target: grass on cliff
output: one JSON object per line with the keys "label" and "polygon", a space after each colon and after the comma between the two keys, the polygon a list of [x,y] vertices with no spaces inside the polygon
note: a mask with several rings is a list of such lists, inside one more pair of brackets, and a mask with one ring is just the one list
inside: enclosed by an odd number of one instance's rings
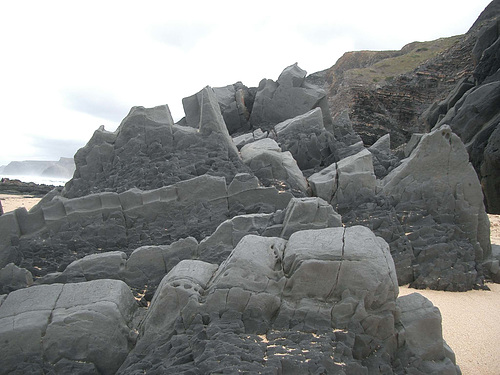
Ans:
{"label": "grass on cliff", "polygon": [[384,59],[366,68],[356,69],[351,69],[346,72],[348,79],[360,84],[383,84],[389,82],[399,75],[413,71],[419,66],[428,60],[436,56],[440,53],[448,49],[460,40],[463,36],[459,35],[454,37],[442,38],[427,42],[413,42],[402,48],[402,54],[398,56]]}

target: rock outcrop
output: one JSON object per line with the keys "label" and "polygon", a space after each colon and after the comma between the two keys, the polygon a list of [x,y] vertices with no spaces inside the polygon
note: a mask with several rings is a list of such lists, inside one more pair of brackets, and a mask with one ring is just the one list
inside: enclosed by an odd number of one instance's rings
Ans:
{"label": "rock outcrop", "polygon": [[[176,373],[193,374],[245,372],[252,373],[460,374],[453,353],[443,340],[439,310],[417,293],[398,299],[398,285],[410,283],[412,287],[459,291],[482,287],[485,279],[500,275],[497,255],[492,256],[487,217],[470,147],[459,138],[470,133],[472,143],[488,138],[483,154],[496,152],[492,139],[468,129],[471,109],[485,106],[479,116],[489,125],[496,112],[489,109],[495,102],[494,61],[480,63],[485,56],[493,56],[494,33],[489,29],[474,52],[478,63],[477,82],[464,81],[442,103],[427,111],[435,129],[414,135],[403,151],[390,149],[417,128],[413,123],[399,133],[386,135],[388,128],[373,126],[374,134],[356,134],[361,113],[341,107],[331,117],[326,92],[319,88],[325,72],[309,76],[295,64],[286,68],[276,81],[263,80],[258,88],[248,88],[241,83],[213,89],[208,86],[183,101],[186,117],[174,125],[167,106],[151,108],[134,107],[115,133],[97,130],[88,144],[77,153],[75,175],[62,191],[52,190],[29,212],[22,208],[0,216],[0,291],[0,363],[0,373],[56,373],[98,374]],[[441,57],[461,50],[463,43],[445,51],[442,46],[416,43],[397,53],[351,55],[360,69],[423,48],[432,48]],[[349,75],[348,56],[340,60],[334,71]],[[338,79],[334,102],[344,104]]]}
{"label": "rock outcrop", "polygon": [[213,89],[207,88],[202,90],[198,110],[200,120],[197,129],[174,124],[167,106],[161,106],[149,109],[135,106],[114,133],[105,131],[102,127],[96,131],[88,144],[75,154],[76,171],[72,180],[68,182],[63,192],[63,197],[74,198],[101,192],[114,192],[121,193],[132,188],[147,190],[158,188],[206,174],[225,177],[228,183],[232,181],[235,174],[249,171],[238,157],[237,149],[228,133],[219,110]]}
{"label": "rock outcrop", "polygon": [[447,125],[423,135],[408,158],[381,180],[377,181],[377,193],[374,199],[366,201],[348,212],[338,211],[343,214],[344,222],[367,225],[389,242],[396,267],[400,285],[410,283],[412,287],[448,290],[467,290],[481,284],[485,275],[482,264],[491,255],[491,247],[489,237],[489,221],[484,208],[481,189],[464,145]]}
{"label": "rock outcrop", "polygon": [[[262,373],[340,373],[344,372],[371,373],[380,369],[392,374],[391,358],[398,358],[397,362],[400,367],[410,366],[423,371],[427,368],[458,374],[457,367],[446,356],[440,332],[424,339],[408,325],[405,333],[402,326],[408,322],[408,314],[401,319],[397,299],[398,289],[394,266],[386,243],[363,227],[299,231],[293,234],[288,241],[278,238],[249,235],[240,241],[228,259],[218,267],[211,264],[193,260],[180,262],[162,281],[141,326],[139,341],[117,373],[124,374],[140,372],[189,373],[243,372]],[[416,325],[427,323],[426,311],[417,311],[412,322]]]}
{"label": "rock outcrop", "polygon": [[[209,235],[224,221],[229,217],[243,213],[273,212],[286,207],[293,195],[286,192],[279,192],[275,188],[249,184],[239,188],[231,184],[227,186],[224,177],[204,175],[199,177],[154,190],[142,191],[138,189],[132,189],[119,194],[111,192],[98,193],[72,199],[58,197],[28,212],[23,207],[0,217],[0,263],[2,267],[11,262],[28,269],[36,276],[42,276],[49,272],[61,271],[71,262],[79,257],[104,251],[123,251],[129,254],[138,247],[148,245],[166,245],[185,237],[192,236],[199,240]],[[241,175],[232,181],[237,185],[241,180],[245,181],[245,175]]]}
{"label": "rock outcrop", "polygon": [[432,106],[424,115],[425,120],[432,126],[438,127],[444,124],[448,124],[467,146],[471,161],[479,177],[484,192],[486,209],[491,213],[500,213],[500,155],[499,150],[500,138],[500,131],[498,127],[500,120],[499,106],[500,102],[500,80],[499,67],[500,35],[498,31],[498,15],[492,19],[486,20],[482,25],[478,25],[479,35],[473,50],[475,69],[467,80],[459,83],[451,94],[443,101]]}

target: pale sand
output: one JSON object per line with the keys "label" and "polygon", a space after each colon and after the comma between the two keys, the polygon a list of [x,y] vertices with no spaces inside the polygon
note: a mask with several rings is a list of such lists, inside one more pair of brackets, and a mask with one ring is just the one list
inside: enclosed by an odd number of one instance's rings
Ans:
{"label": "pale sand", "polygon": [[476,290],[465,292],[448,292],[429,290],[417,290],[406,287],[400,287],[400,296],[416,292],[423,295],[439,308],[442,316],[443,337],[455,353],[457,362],[464,375],[500,375],[500,322],[497,315],[500,311],[500,284],[487,284],[492,291],[482,291]]}
{"label": "pale sand", "polygon": [[35,205],[39,202],[41,198],[37,198],[29,195],[20,195],[0,194],[0,199],[4,213],[9,212],[21,207],[25,207],[28,211]]}
{"label": "pale sand", "polygon": [[[443,322],[443,337],[454,351],[459,365],[464,375],[500,375],[500,320],[496,314],[500,314],[500,284],[487,284],[492,291],[447,292],[428,290],[417,290],[406,287],[400,287],[400,297],[417,291],[433,302],[441,311]],[[0,194],[0,199],[5,212],[11,211],[19,207],[24,207],[28,210],[41,199],[29,196],[13,195],[6,195]],[[500,215],[489,215],[491,224],[491,237],[492,243],[500,245]]]}

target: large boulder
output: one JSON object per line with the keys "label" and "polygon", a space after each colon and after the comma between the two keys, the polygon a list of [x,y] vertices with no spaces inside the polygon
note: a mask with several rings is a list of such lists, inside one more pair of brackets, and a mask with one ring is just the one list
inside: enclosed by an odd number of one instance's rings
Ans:
{"label": "large boulder", "polygon": [[400,319],[398,323],[398,335],[399,345],[407,348],[410,353],[404,353],[407,355],[400,355],[398,359],[405,366],[419,358],[425,360],[422,364],[422,372],[430,374],[461,373],[455,361],[455,356],[442,337],[442,331],[441,327],[442,319],[439,309],[432,304],[427,298],[417,293],[412,294],[398,298],[396,303],[400,313]]}
{"label": "large boulder", "polygon": [[[143,372],[186,373],[246,372],[257,373],[375,373],[383,369],[385,373],[392,373],[392,358],[413,358],[405,369],[417,372],[436,365],[456,375],[458,369],[444,357],[427,356],[414,341],[410,328],[405,337],[412,345],[397,337],[401,329],[400,310],[397,306],[398,287],[394,267],[387,244],[365,227],[352,227],[301,231],[293,233],[288,241],[280,238],[251,235],[242,238],[229,257],[218,267],[208,263],[192,260],[183,260],[164,278],[154,297],[146,317],[142,324],[139,341],[117,373],[124,374]],[[427,345],[438,351],[444,347],[439,326],[434,326],[439,332],[427,339]],[[425,324],[425,317],[416,315],[414,325]]]}
{"label": "large boulder", "polygon": [[243,161],[264,184],[275,183],[288,185],[293,189],[305,193],[308,187],[307,182],[291,153],[287,151],[283,152],[277,143],[273,139],[266,138],[243,146],[241,150],[241,156]]}
{"label": "large boulder", "polygon": [[290,151],[301,170],[313,169],[313,168],[330,164],[335,159],[333,134],[325,130],[323,122],[323,116],[321,108],[318,107],[306,113],[284,121],[278,124],[274,128],[274,132],[282,150],[285,151]]}
{"label": "large boulder", "polygon": [[411,283],[413,287],[446,290],[467,290],[482,285],[485,274],[481,265],[488,257],[491,252],[489,233],[489,222],[483,205],[481,188],[474,170],[469,162],[467,152],[459,137],[452,133],[447,125],[426,134],[422,135],[408,158],[405,159],[383,179],[378,181],[377,194],[373,200],[355,206],[348,212],[341,212],[344,220],[348,225],[359,224],[367,225],[390,244],[396,267],[400,285]]}
{"label": "large boulder", "polygon": [[10,293],[0,306],[0,333],[2,337],[0,344],[2,365],[0,369],[0,374],[21,373],[44,373],[54,371],[58,373],[70,373],[76,370],[86,373],[114,374],[124,360],[135,343],[135,336],[131,322],[137,306],[132,294],[124,282],[113,280],[100,280],[86,283],[43,285],[20,290]]}
{"label": "large boulder", "polygon": [[306,71],[302,70],[296,63],[284,69],[276,82],[266,79],[261,81],[258,88],[250,117],[250,122],[254,128],[260,127],[266,130],[283,121],[303,114],[317,107],[321,107],[323,111],[325,126],[330,132],[332,122],[326,99],[326,92],[318,87],[306,82]]}
{"label": "large boulder", "polygon": [[[400,166],[395,169],[381,181],[381,190],[384,195],[392,197],[401,207],[410,205],[416,201],[424,203],[435,219],[444,223],[450,219],[448,215],[452,215],[460,229],[473,247],[474,253],[470,254],[477,263],[482,262],[491,252],[489,221],[484,208],[482,192],[476,175],[469,161],[467,152],[459,137],[452,132],[449,126],[443,126],[423,136],[417,147],[408,158],[404,159]],[[432,198],[428,195],[432,191]],[[445,155],[446,159],[441,158]]]}

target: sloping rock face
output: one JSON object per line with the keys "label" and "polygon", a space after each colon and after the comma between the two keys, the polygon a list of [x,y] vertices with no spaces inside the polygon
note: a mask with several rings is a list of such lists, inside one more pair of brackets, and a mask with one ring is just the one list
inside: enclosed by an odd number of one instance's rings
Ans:
{"label": "sloping rock face", "polygon": [[[475,64],[475,68],[467,81],[460,82],[449,96],[444,100],[433,105],[425,115],[426,121],[432,126],[438,127],[443,124],[448,124],[467,146],[471,161],[479,177],[484,192],[486,209],[490,213],[500,213],[500,157],[499,146],[500,142],[498,126],[500,122],[500,75],[499,70],[500,45],[499,22],[498,11],[493,17],[484,19],[475,25],[478,36],[472,52]],[[495,1],[485,10],[485,15],[500,5]]]}
{"label": "sloping rock face", "polygon": [[[419,344],[430,349],[433,355],[416,365],[420,370],[430,365],[441,371],[457,372],[457,367],[445,356],[442,340],[430,338],[427,344],[410,329],[397,340],[399,319],[396,302],[398,290],[394,267],[386,243],[362,227],[302,231],[294,233],[288,241],[278,238],[267,238],[251,235],[244,237],[235,248],[230,257],[218,267],[199,261],[182,261],[163,279],[141,327],[141,334],[137,344],[117,373],[124,374],[141,372],[154,373],[192,373],[196,374],[226,372],[275,373],[372,373],[381,369],[386,373],[393,373],[391,358],[397,358],[401,369],[418,356],[405,344],[408,339],[416,349]],[[414,322],[421,321],[417,311]]]}
{"label": "sloping rock face", "polygon": [[482,264],[491,254],[491,246],[489,238],[489,221],[482,202],[482,193],[464,145],[447,125],[423,136],[411,155],[379,182],[379,192],[374,200],[360,205],[349,213],[343,214],[344,221],[350,223],[363,223],[371,228],[390,243],[400,284],[411,283],[412,287],[450,290],[467,290],[479,284],[484,276]]}

